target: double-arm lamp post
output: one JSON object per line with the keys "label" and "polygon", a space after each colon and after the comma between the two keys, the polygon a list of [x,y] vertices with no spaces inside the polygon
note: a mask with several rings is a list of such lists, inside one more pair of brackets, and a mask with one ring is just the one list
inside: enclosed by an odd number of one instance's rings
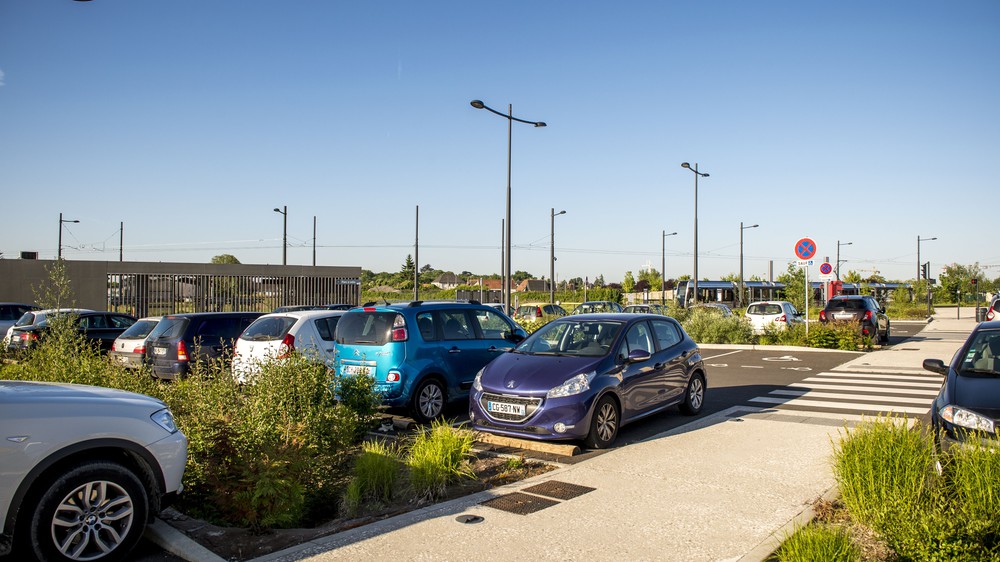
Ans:
{"label": "double-arm lamp post", "polygon": [[698,289],[698,177],[709,177],[709,173],[699,173],[698,166],[696,162],[693,167],[687,162],[682,162],[681,167],[688,169],[695,174],[694,193],[694,251],[693,274],[693,293],[692,302],[688,302],[685,297],[685,306],[689,306],[698,303],[699,296]]}
{"label": "double-arm lamp post", "polygon": [[546,123],[539,121],[531,121],[518,118],[512,115],[512,105],[509,104],[507,114],[494,110],[479,100],[471,100],[470,105],[477,109],[485,109],[492,113],[508,120],[508,148],[505,229],[506,227],[505,245],[503,281],[504,285],[504,304],[506,309],[510,311],[511,303],[510,295],[512,274],[511,265],[511,157],[512,123],[515,121],[539,127],[545,127]]}
{"label": "double-arm lamp post", "polygon": [[272,210],[283,215],[283,256],[282,265],[287,265],[287,206],[283,206],[283,209],[275,208]]}

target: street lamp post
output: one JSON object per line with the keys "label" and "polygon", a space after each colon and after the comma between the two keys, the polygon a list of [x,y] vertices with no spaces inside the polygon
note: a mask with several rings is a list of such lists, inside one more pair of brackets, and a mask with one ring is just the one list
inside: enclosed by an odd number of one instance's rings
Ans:
{"label": "street lamp post", "polygon": [[917,241],[917,270],[916,279],[918,282],[921,278],[921,265],[922,265],[920,257],[920,245],[922,241],[928,241],[937,240],[937,237],[925,238],[921,238],[918,234]]}
{"label": "street lamp post", "polygon": [[550,238],[551,242],[550,259],[550,304],[554,304],[554,265],[555,261],[554,250],[554,216],[566,214],[565,209],[557,213],[551,207],[551,217]]}
{"label": "street lamp post", "polygon": [[848,246],[853,244],[853,242],[841,243],[838,239],[837,244],[837,259],[835,272],[836,274],[836,279],[839,281],[841,278],[839,273],[840,267],[842,262],[840,258],[840,250],[841,246]]}
{"label": "street lamp post", "polygon": [[273,211],[279,213],[283,215],[283,259],[282,264],[287,266],[287,206],[283,206],[283,210],[278,208],[274,208]]}
{"label": "street lamp post", "polygon": [[665,305],[665,281],[666,277],[665,270],[665,237],[676,235],[678,232],[667,233],[663,229],[661,237],[661,305]]}
{"label": "street lamp post", "polygon": [[757,223],[751,226],[744,226],[742,221],[740,224],[740,273],[739,302],[741,307],[745,304],[744,299],[745,286],[744,279],[744,253],[743,234],[744,230],[760,227]]}
{"label": "street lamp post", "polygon": [[517,118],[512,115],[512,105],[509,104],[507,114],[496,111],[479,100],[471,100],[470,105],[477,109],[485,109],[492,113],[508,120],[508,148],[507,171],[506,206],[505,224],[506,228],[505,242],[504,289],[504,306],[508,311],[511,305],[510,290],[512,272],[511,267],[511,157],[512,135],[512,123],[515,121],[539,127],[545,127],[546,123],[539,121],[530,121]]}
{"label": "street lamp post", "polygon": [[63,213],[59,213],[59,218],[58,246],[57,254],[57,258],[62,260],[62,232],[64,223],[79,223],[79,220],[63,220]]}
{"label": "street lamp post", "polygon": [[699,173],[698,166],[696,162],[693,168],[688,162],[683,162],[681,166],[691,171],[695,174],[694,193],[694,251],[693,274],[693,302],[689,303],[685,302],[686,305],[697,304],[699,296],[698,291],[698,177],[709,177],[709,173]]}

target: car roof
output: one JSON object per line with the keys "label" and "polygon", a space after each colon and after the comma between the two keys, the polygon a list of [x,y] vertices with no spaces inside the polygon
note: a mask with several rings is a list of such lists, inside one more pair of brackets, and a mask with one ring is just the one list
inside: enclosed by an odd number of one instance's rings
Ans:
{"label": "car roof", "polygon": [[258,315],[259,316],[264,314],[260,312],[252,312],[249,311],[245,312],[209,312],[187,313],[181,313],[165,315],[163,318],[195,318],[211,316],[220,316],[224,317],[233,316]]}
{"label": "car roof", "polygon": [[340,316],[347,312],[346,310],[338,310],[320,309],[318,310],[306,310],[283,312],[262,314],[260,318],[271,317],[289,317],[299,319],[312,319],[322,317],[331,317]]}
{"label": "car roof", "polygon": [[601,312],[599,313],[590,313],[559,317],[551,321],[554,322],[578,322],[582,320],[613,321],[624,322],[628,322],[646,318],[651,319],[666,319],[673,320],[672,318],[658,314],[646,313],[629,313],[607,312]]}

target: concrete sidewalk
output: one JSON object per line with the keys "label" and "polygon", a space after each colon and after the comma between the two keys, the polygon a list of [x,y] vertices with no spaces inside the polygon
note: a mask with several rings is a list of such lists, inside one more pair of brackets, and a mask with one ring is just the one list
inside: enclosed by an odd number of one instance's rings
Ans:
{"label": "concrete sidewalk", "polygon": [[[324,538],[256,559],[260,562],[311,560],[496,560],[518,558],[553,560],[607,560],[760,561],[770,554],[784,536],[811,517],[810,505],[818,498],[836,492],[830,464],[833,443],[846,423],[836,416],[774,410],[761,411],[739,405],[641,442],[528,480],[444,503]],[[956,320],[954,308],[936,316],[919,334],[891,348],[861,355],[837,369],[858,372],[920,372],[923,359],[933,357],[949,361],[976,323],[971,307]],[[523,516],[480,504],[485,501],[554,481],[593,489],[572,499],[548,500],[549,506]],[[543,503],[549,498],[529,490],[520,497]],[[472,524],[457,521],[463,515],[480,516],[483,521]]]}

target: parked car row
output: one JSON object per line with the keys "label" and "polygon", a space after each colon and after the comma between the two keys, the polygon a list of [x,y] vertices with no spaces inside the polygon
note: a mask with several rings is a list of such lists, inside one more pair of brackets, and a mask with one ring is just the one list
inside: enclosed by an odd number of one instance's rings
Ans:
{"label": "parked car row", "polygon": [[136,317],[127,314],[81,309],[54,309],[50,310],[36,310],[27,312],[9,329],[5,338],[8,350],[23,351],[33,348],[49,333],[51,322],[61,315],[73,315],[74,326],[80,334],[95,344],[104,352],[108,352],[112,349],[115,339],[136,322]]}

